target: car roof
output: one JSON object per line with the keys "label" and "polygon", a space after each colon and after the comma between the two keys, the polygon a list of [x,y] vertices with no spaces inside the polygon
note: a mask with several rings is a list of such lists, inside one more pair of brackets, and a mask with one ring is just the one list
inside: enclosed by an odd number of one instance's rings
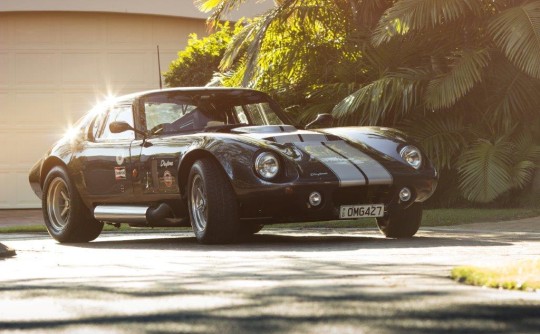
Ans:
{"label": "car roof", "polygon": [[255,90],[244,88],[215,87],[177,87],[175,88],[171,88],[151,90],[137,92],[117,97],[114,99],[114,103],[131,102],[143,96],[159,93],[176,92],[202,93],[221,92],[251,92],[255,93],[264,94],[264,93]]}

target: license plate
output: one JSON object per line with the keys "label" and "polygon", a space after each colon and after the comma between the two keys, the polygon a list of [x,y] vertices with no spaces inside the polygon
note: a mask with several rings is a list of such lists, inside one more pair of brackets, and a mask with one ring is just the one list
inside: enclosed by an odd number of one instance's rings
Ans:
{"label": "license plate", "polygon": [[384,216],[384,204],[373,204],[369,205],[349,205],[340,207],[340,219],[355,218],[380,217]]}

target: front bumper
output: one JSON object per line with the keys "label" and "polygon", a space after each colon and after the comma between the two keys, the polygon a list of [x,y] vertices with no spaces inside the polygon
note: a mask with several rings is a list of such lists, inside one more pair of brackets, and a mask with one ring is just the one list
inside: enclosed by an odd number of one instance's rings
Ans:
{"label": "front bumper", "polygon": [[[390,214],[394,211],[406,208],[416,202],[422,202],[429,198],[435,189],[437,182],[436,178],[429,179],[421,178],[416,179],[412,178],[404,182],[395,183],[391,185],[377,185],[342,187],[335,183],[317,184],[294,184],[263,186],[238,196],[240,204],[240,218],[245,219],[265,219],[271,222],[294,222],[317,221],[339,219],[340,206],[345,205],[378,204],[385,204],[385,215]],[[322,203],[315,207],[309,204],[309,195],[316,190],[322,195]],[[408,187],[412,192],[412,197],[408,202],[402,202],[399,198],[399,191],[404,187]]]}

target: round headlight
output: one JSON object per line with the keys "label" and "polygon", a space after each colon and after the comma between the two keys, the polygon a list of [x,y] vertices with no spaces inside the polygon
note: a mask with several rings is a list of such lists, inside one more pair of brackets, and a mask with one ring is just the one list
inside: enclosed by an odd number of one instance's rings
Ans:
{"label": "round headlight", "polygon": [[400,152],[401,157],[412,167],[416,169],[419,169],[422,163],[422,156],[419,149],[413,146],[405,146]]}
{"label": "round headlight", "polygon": [[278,174],[279,170],[279,162],[277,157],[273,154],[269,152],[263,152],[256,157],[255,164],[255,170],[262,178],[267,179],[272,179]]}

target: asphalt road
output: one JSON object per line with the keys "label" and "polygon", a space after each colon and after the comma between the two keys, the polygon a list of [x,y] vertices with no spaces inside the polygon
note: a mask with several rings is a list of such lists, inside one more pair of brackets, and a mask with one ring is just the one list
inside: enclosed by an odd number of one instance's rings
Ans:
{"label": "asphalt road", "polygon": [[515,231],[518,225],[484,224],[423,230],[412,240],[386,240],[374,230],[269,230],[240,245],[199,246],[191,234],[180,232],[105,234],[91,244],[59,245],[45,235],[4,235],[1,242],[17,250],[17,257],[0,260],[0,331],[97,333],[106,332],[131,333],[145,332],[158,333],[236,333],[245,332],[268,333],[387,333],[398,332],[433,333],[489,333],[540,332],[540,293],[503,291],[461,285],[449,279],[450,269],[456,265],[495,265],[540,257],[540,220],[536,218],[522,222],[521,232]]}

